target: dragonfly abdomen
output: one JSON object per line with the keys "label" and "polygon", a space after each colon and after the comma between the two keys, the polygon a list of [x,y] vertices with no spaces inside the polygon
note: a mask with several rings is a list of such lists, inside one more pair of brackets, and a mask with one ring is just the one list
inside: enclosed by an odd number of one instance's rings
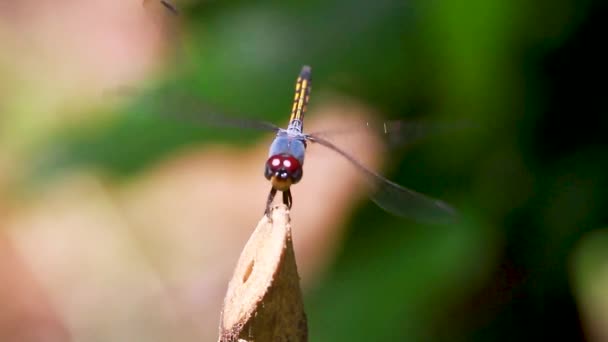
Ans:
{"label": "dragonfly abdomen", "polygon": [[290,117],[288,130],[290,129],[295,130],[301,133],[303,129],[303,122],[309,99],[311,90],[311,83],[312,79],[311,74],[311,68],[304,65],[297,79],[293,105]]}

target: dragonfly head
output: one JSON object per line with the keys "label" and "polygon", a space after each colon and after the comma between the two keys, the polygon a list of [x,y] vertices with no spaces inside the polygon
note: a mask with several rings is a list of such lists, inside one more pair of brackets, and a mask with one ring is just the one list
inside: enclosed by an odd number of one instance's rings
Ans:
{"label": "dragonfly head", "polygon": [[281,191],[285,191],[289,189],[291,185],[299,182],[303,174],[301,162],[293,156],[286,154],[280,154],[278,155],[273,155],[267,160],[265,168],[265,177],[270,180],[273,187],[274,188]]}

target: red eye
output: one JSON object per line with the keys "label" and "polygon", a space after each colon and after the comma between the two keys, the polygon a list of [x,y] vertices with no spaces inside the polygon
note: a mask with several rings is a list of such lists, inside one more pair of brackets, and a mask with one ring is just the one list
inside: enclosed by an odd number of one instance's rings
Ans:
{"label": "red eye", "polygon": [[282,163],[281,158],[279,157],[274,157],[269,160],[270,167],[274,169],[279,167]]}
{"label": "red eye", "polygon": [[302,172],[301,171],[302,168],[300,163],[295,157],[285,154],[281,155],[277,155],[271,156],[268,160],[266,164],[266,173],[265,171],[266,178],[270,179],[273,175],[274,176],[285,179],[290,178],[297,183],[301,177]]}
{"label": "red eye", "polygon": [[269,158],[267,164],[269,168],[273,171],[278,171],[282,170],[287,172],[292,173],[296,171],[301,167],[299,161],[294,157],[290,155],[276,155]]}

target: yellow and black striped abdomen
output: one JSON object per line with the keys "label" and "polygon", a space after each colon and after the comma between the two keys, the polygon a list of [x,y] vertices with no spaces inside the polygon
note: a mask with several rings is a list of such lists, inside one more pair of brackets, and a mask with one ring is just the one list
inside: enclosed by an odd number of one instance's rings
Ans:
{"label": "yellow and black striped abdomen", "polygon": [[294,100],[290,118],[290,122],[297,120],[303,122],[303,118],[306,111],[310,95],[311,87],[311,68],[308,66],[303,66],[298,78],[297,79]]}

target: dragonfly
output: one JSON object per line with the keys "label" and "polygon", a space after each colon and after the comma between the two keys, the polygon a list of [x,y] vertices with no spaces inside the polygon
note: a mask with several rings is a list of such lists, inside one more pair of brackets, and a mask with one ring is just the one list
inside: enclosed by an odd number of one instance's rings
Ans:
{"label": "dragonfly", "polygon": [[296,82],[294,100],[287,128],[272,127],[277,133],[270,147],[264,173],[266,179],[270,181],[271,187],[267,200],[265,212],[266,216],[270,214],[271,205],[277,192],[281,191],[283,195],[283,203],[290,209],[292,204],[291,186],[298,183],[302,179],[305,153],[308,142],[324,146],[332,150],[346,159],[364,175],[366,179],[376,190],[370,197],[378,206],[391,213],[424,221],[444,221],[455,218],[455,210],[442,201],[434,199],[399,185],[366,167],[354,157],[319,134],[311,133],[304,133],[303,128],[304,118],[310,98],[312,83],[311,66],[303,66]]}
{"label": "dragonfly", "polygon": [[[333,151],[350,162],[374,189],[370,196],[371,200],[384,210],[397,216],[410,218],[417,221],[442,223],[451,222],[456,218],[456,212],[451,206],[440,200],[432,198],[397,184],[365,166],[353,156],[327,139],[325,133],[305,133],[303,129],[304,119],[310,98],[312,82],[311,66],[303,66],[296,81],[294,98],[287,128],[282,128],[268,122],[233,118],[225,116],[208,116],[202,120],[207,123],[214,122],[221,125],[234,126],[272,131],[276,135],[270,146],[267,159],[264,168],[264,176],[270,183],[271,187],[267,199],[264,214],[270,218],[273,202],[278,192],[282,192],[282,201],[290,210],[293,203],[293,197],[291,193],[291,187],[302,180],[305,154],[308,143],[321,145]],[[386,133],[387,126],[383,125]]]}

